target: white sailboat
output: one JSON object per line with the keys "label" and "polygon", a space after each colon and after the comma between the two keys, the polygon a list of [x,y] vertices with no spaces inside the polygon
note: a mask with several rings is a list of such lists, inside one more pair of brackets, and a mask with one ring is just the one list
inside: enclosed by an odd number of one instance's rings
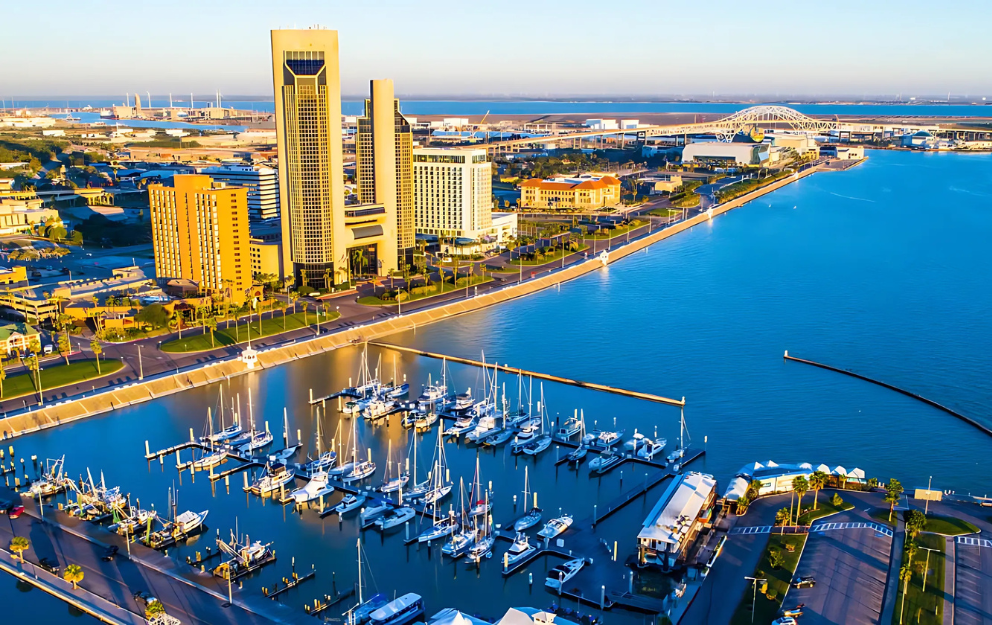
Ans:
{"label": "white sailboat", "polygon": [[[536,492],[534,495],[535,505],[531,508],[522,516],[514,522],[514,531],[521,532],[538,524],[542,517],[542,510],[536,506]],[[528,467],[525,466],[525,487],[523,493],[524,497],[523,502],[525,506],[529,504],[529,480]]]}
{"label": "white sailboat", "polygon": [[435,459],[431,474],[431,486],[429,491],[425,493],[424,498],[425,505],[436,506],[438,502],[449,494],[453,486],[447,478],[448,469],[443,445],[442,436],[439,430],[437,438],[437,445],[435,453]]}
{"label": "white sailboat", "polygon": [[540,434],[522,447],[522,451],[526,454],[535,456],[548,448],[552,441],[552,437],[545,430],[545,425],[548,420],[545,401],[543,393],[543,381],[540,386],[540,399],[538,402],[538,410],[540,417]]}
{"label": "white sailboat", "polygon": [[376,469],[376,465],[371,459],[371,450],[368,450],[368,457],[365,461],[360,461],[357,454],[358,444],[358,438],[356,422],[353,419],[352,440],[352,455],[351,468],[340,476],[344,482],[351,482],[363,479],[373,474]]}
{"label": "white sailboat", "polygon": [[393,463],[391,455],[391,439],[388,444],[387,455],[387,472],[383,483],[378,490],[383,493],[388,493],[397,491],[404,487],[409,482],[409,474],[405,472],[401,472],[399,460],[395,463],[397,476],[392,477],[392,469]]}

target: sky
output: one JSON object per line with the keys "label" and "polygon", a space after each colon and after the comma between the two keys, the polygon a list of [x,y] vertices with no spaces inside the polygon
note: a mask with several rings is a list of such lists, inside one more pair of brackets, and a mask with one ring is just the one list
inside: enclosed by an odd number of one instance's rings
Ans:
{"label": "sky", "polygon": [[27,2],[3,3],[4,48],[0,62],[0,97],[118,95],[135,92],[272,96],[270,29],[319,26],[339,31],[342,91],[345,96],[366,93],[369,78],[393,78],[398,95],[408,97],[593,97],[739,95],[853,96],[992,95],[992,40],[987,29],[992,20],[992,3],[987,0],[896,1],[848,0],[777,2],[633,0],[588,1],[446,0],[407,2],[396,0],[168,0],[157,3],[108,0],[47,0],[42,6]]}

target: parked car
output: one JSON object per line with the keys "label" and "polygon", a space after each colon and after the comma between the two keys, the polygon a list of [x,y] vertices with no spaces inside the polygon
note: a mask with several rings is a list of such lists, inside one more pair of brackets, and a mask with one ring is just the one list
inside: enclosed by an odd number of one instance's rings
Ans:
{"label": "parked car", "polygon": [[791,609],[786,609],[782,611],[781,616],[784,617],[790,617],[797,618],[802,616],[804,612],[805,604],[798,604],[795,608]]}
{"label": "parked car", "polygon": [[51,344],[45,344],[43,348],[43,352],[46,356],[47,355],[51,354],[53,350],[53,345]]}
{"label": "parked car", "polygon": [[112,561],[119,551],[119,547],[115,545],[110,545],[105,551],[101,557],[101,561],[108,562]]}
{"label": "parked car", "polygon": [[58,576],[60,573],[60,568],[56,560],[46,557],[39,559],[39,566],[53,575]]}
{"label": "parked car", "polygon": [[771,625],[798,625],[796,619],[791,617],[782,617],[773,621]]}
{"label": "parked car", "polygon": [[815,577],[811,576],[803,576],[792,579],[792,586],[796,588],[810,587],[814,587],[816,583]]}

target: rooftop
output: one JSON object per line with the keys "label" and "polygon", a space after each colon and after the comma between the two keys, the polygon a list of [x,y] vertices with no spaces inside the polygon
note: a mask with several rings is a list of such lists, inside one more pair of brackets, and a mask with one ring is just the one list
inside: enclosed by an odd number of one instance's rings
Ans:
{"label": "rooftop", "polygon": [[716,487],[716,480],[713,476],[697,472],[691,472],[683,475],[671,485],[649,514],[643,525],[643,529],[638,535],[638,540],[647,539],[670,544],[679,544],[695,519],[703,512],[706,501]]}

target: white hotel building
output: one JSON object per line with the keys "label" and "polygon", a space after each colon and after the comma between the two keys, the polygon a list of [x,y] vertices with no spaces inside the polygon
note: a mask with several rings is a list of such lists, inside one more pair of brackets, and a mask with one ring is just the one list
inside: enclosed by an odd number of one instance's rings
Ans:
{"label": "white hotel building", "polygon": [[280,212],[280,202],[277,170],[272,168],[254,165],[226,165],[206,168],[199,172],[208,175],[215,181],[226,183],[230,186],[246,187],[248,191],[247,198],[249,220],[253,222],[279,218]]}
{"label": "white hotel building", "polygon": [[436,237],[442,239],[442,251],[446,251],[452,239],[461,253],[475,253],[494,247],[510,236],[516,236],[516,216],[493,212],[492,187],[492,170],[485,149],[431,148],[414,148],[413,154],[414,202],[414,220],[416,232],[432,240]]}

